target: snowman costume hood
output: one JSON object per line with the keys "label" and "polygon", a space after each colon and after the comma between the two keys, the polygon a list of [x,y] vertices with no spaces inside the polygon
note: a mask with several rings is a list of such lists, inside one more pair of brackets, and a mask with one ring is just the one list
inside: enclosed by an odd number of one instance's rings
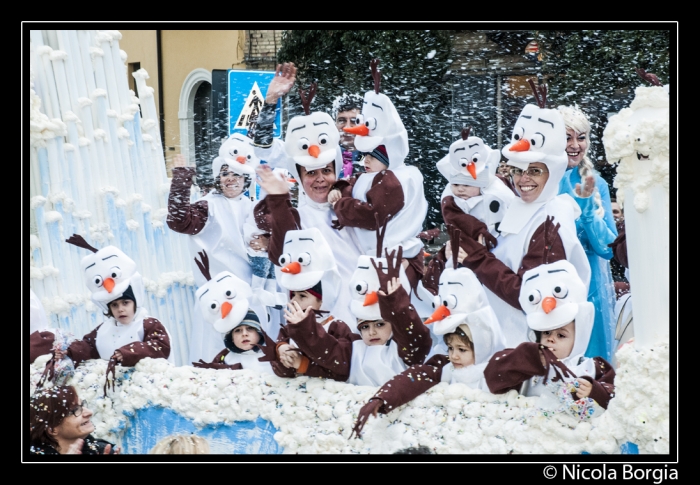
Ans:
{"label": "snowman costume hood", "polygon": [[[335,308],[339,302],[339,294],[342,283],[333,253],[322,233],[318,228],[298,230],[288,231],[285,236],[283,251],[279,261],[279,266],[275,266],[276,277],[279,285],[287,291],[305,291],[316,286],[320,281],[322,286],[322,311],[329,311],[336,316],[336,310],[342,312],[347,310],[347,301],[340,302],[341,308]],[[346,305],[344,310],[341,306]]]}
{"label": "snowman costume hood", "polygon": [[234,133],[220,146],[218,156],[212,161],[212,173],[215,178],[220,174],[221,168],[224,164],[228,165],[228,169],[238,174],[254,176],[256,167],[260,164],[260,160],[255,153],[255,147],[251,139],[239,133]]}
{"label": "snowman costume hood", "polygon": [[[487,146],[482,139],[474,136],[469,136],[470,128],[464,128],[461,133],[461,139],[451,144],[447,155],[436,164],[439,171],[449,182],[442,194],[441,199],[451,195],[455,203],[462,211],[475,217],[486,224],[491,234],[495,236],[499,235],[499,227],[507,208],[516,196],[496,175],[501,154]],[[458,197],[452,192],[451,184],[472,186],[481,188],[481,195],[464,199]]]}

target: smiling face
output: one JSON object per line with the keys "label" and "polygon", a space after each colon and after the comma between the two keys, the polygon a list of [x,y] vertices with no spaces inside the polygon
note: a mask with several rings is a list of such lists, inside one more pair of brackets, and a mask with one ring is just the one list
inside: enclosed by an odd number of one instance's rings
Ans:
{"label": "smiling face", "polygon": [[558,359],[563,359],[569,357],[574,346],[575,338],[575,322],[573,321],[564,326],[553,330],[543,331],[540,338],[540,343],[551,350]]}
{"label": "smiling face", "polygon": [[588,147],[588,133],[579,133],[571,128],[566,128],[566,134],[567,144],[566,151],[568,159],[568,167],[571,168],[578,166],[581,162],[586,154]]}
{"label": "smiling face", "polygon": [[466,367],[474,364],[475,362],[473,343],[460,337],[457,333],[446,335],[446,338],[445,338],[448,350],[448,356],[455,369]]}
{"label": "smiling face", "polygon": [[304,190],[311,200],[317,203],[322,204],[328,202],[328,194],[333,184],[337,181],[335,171],[335,162],[332,162],[321,168],[314,170],[308,170],[300,165],[300,177]]}
{"label": "smiling face", "polygon": [[228,198],[234,198],[239,196],[244,191],[245,185],[245,176],[242,174],[236,173],[228,169],[230,168],[226,164],[222,166],[219,174],[221,191],[224,196]]}
{"label": "smiling face", "polygon": [[369,346],[378,346],[386,344],[389,339],[391,338],[392,332],[391,324],[382,320],[377,320],[375,321],[365,321],[359,324],[358,327],[364,343]]}
{"label": "smiling face", "polygon": [[109,303],[109,312],[117,321],[123,325],[128,325],[133,321],[136,309],[136,306],[133,300],[127,299],[118,299]]}
{"label": "smiling face", "polygon": [[544,189],[549,178],[549,173],[545,164],[540,162],[529,163],[528,169],[533,168],[538,168],[543,170],[542,174],[538,176],[532,176],[527,174],[527,171],[523,171],[520,175],[513,175],[513,181],[514,185],[518,191],[522,200],[527,203],[531,203],[537,200]]}
{"label": "smiling face", "polygon": [[233,329],[232,332],[233,342],[236,347],[244,351],[251,350],[260,341],[260,337],[256,329],[247,325],[240,325]]}

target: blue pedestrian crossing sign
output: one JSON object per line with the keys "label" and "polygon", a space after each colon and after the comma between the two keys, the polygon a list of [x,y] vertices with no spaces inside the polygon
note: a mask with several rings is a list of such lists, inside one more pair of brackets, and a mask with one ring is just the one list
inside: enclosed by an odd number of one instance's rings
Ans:
{"label": "blue pedestrian crossing sign", "polygon": [[[248,134],[249,130],[254,130],[258,115],[264,104],[267,87],[275,75],[274,71],[256,71],[228,70],[229,125],[229,135],[236,133]],[[281,98],[277,105],[274,127],[274,137],[281,137]]]}

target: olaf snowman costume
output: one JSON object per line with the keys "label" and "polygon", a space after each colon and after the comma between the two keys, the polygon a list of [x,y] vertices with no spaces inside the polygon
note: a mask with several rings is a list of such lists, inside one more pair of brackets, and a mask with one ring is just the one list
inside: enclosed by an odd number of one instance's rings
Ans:
{"label": "olaf snowman costume", "polygon": [[[191,255],[204,250],[210,257],[211,274],[217,274],[223,271],[230,271],[250,285],[253,275],[248,255],[250,237],[263,231],[256,231],[253,216],[253,203],[244,191],[238,197],[228,198],[218,191],[212,191],[197,202],[190,204],[190,192],[195,167],[175,167],[169,195],[167,224],[170,229],[189,236]],[[260,163],[250,139],[237,133],[230,136],[220,147],[218,156],[212,161],[212,172],[217,178],[223,165],[227,165],[230,171],[253,178],[256,166]],[[221,336],[197,317],[200,313],[195,303],[193,326],[189,343],[189,361],[208,360],[214,357],[220,348]],[[260,293],[271,297],[267,304],[274,305],[274,282],[266,286],[263,281]],[[201,287],[206,281],[197,267],[193,265],[193,274],[196,286]]]}
{"label": "olaf snowman costume", "polygon": [[[497,246],[491,252],[472,238],[462,238],[461,245],[468,255],[461,264],[473,270],[486,288],[486,292],[498,319],[509,347],[514,347],[528,339],[528,326],[518,299],[522,282],[522,274],[527,270],[540,265],[546,260],[566,259],[576,267],[578,274],[587,288],[590,278],[590,267],[584,250],[576,234],[575,220],[580,214],[580,210],[574,200],[567,194],[558,195],[559,183],[567,167],[566,144],[566,133],[563,120],[557,109],[544,109],[546,89],[542,92],[531,83],[540,105],[526,105],[515,125],[511,142],[502,149],[503,155],[507,157],[511,165],[526,171],[530,163],[541,162],[548,168],[549,176],[537,200],[527,203],[520,198],[513,198],[499,227],[501,233]],[[468,235],[474,231],[467,229]]]}
{"label": "olaf snowman costume", "polygon": [[[521,306],[526,313],[528,325],[533,332],[548,332],[557,330],[574,321],[573,334],[569,338],[575,339],[569,355],[559,359],[547,348],[538,342],[525,342],[512,349],[507,349],[495,353],[484,372],[488,385],[492,393],[504,393],[511,389],[520,389],[526,396],[541,396],[537,406],[544,409],[554,409],[561,405],[557,395],[563,385],[571,394],[568,398],[576,401],[579,406],[585,405],[576,394],[577,380],[585,379],[593,384],[589,397],[599,406],[606,408],[614,393],[614,383],[615,371],[609,363],[601,357],[589,358],[584,356],[590,339],[594,317],[594,305],[587,301],[587,290],[575,267],[564,259],[553,263],[541,265],[524,273],[520,298]],[[588,415],[594,414],[596,405],[588,408]],[[559,380],[560,386],[552,385]],[[531,340],[538,339],[532,335]]]}
{"label": "olaf snowman costume", "polygon": [[135,301],[136,312],[132,321],[124,325],[111,316],[80,340],[72,342],[67,351],[67,356],[71,358],[76,365],[88,359],[98,359],[109,360],[118,349],[123,357],[121,362],[122,366],[133,366],[145,357],[169,359],[172,363],[171,350],[171,339],[164,325],[155,318],[148,316],[148,312],[144,305],[147,300],[141,276],[136,270],[135,262],[115,246],[108,246],[98,250],[90,245],[80,236],[74,235],[66,241],[93,252],[81,260],[81,269],[86,285],[91,292],[91,299],[103,312],[107,313],[111,302],[118,299],[129,299]]}
{"label": "olaf snowman costume", "polygon": [[460,331],[469,337],[474,346],[474,364],[456,369],[449,359],[447,348],[444,342],[440,351],[427,360],[425,364],[416,364],[393,377],[381,387],[360,411],[355,427],[356,432],[360,432],[370,414],[376,411],[385,414],[409,402],[441,382],[450,384],[461,383],[473,388],[488,391],[483,372],[491,356],[504,348],[505,341],[482,286],[472,271],[466,268],[449,269],[442,272],[440,283],[440,292],[435,303],[436,308],[434,314],[425,323],[433,325],[435,334],[442,336]]}
{"label": "olaf snowman costume", "polygon": [[349,372],[349,362],[336,359],[331,353],[318,351],[319,348],[327,348],[327,341],[345,340],[355,338],[349,326],[341,319],[335,318],[335,310],[345,311],[348,305],[344,302],[338,307],[339,296],[344,286],[337,268],[333,253],[319,228],[288,231],[285,236],[284,251],[279,260],[280,267],[276,267],[276,275],[279,283],[286,291],[310,291],[323,301],[319,313],[313,311],[305,318],[297,323],[289,323],[279,331],[278,346],[285,343],[302,351],[302,363],[299,369],[291,369],[275,368],[276,373],[282,377],[290,377],[296,375],[304,375],[312,377],[323,377],[341,381],[347,380]]}
{"label": "olaf snowman costume", "polygon": [[[500,152],[492,149],[485,144],[482,139],[474,136],[469,136],[470,128],[462,130],[460,139],[450,145],[448,155],[437,163],[437,167],[440,172],[448,181],[441,197],[441,210],[446,224],[452,224],[460,228],[460,214],[470,214],[485,224],[490,234],[496,239],[500,234],[498,228],[509,204],[517,196],[496,175],[497,170],[500,159]],[[452,190],[452,184],[480,187],[480,195],[465,199],[455,196]]]}
{"label": "olaf snowman costume", "polygon": [[[292,118],[288,124],[284,142],[272,137],[275,104],[265,104],[259,116],[255,136],[257,154],[273,168],[286,168],[299,183],[299,202],[296,208],[292,206],[289,194],[269,194],[255,206],[255,220],[259,229],[271,233],[268,254],[271,261],[278,266],[282,254],[287,231],[316,228],[330,247],[342,281],[348,281],[354,271],[357,258],[361,253],[359,242],[353,228],[333,229],[336,213],[328,202],[316,203],[305,193],[298,167],[304,167],[307,171],[322,170],[331,162],[337,178],[342,172],[342,155],[339,145],[339,134],[331,117],[326,113],[310,111],[309,106],[316,88],[312,85],[308,98],[301,92],[306,114]],[[350,294],[344,290],[339,292],[331,314],[354,327],[355,319],[350,310]]]}
{"label": "olaf snowman costume", "polygon": [[[423,222],[427,213],[428,205],[424,194],[423,177],[419,169],[404,163],[409,151],[407,132],[393,103],[387,96],[379,92],[380,74],[377,68],[378,60],[374,59],[371,65],[375,87],[364,95],[363,108],[356,127],[344,128],[346,132],[355,134],[355,147],[363,153],[369,153],[384,145],[389,163],[387,170],[374,173],[363,173],[347,181],[339,181],[336,185],[343,197],[335,203],[334,209],[338,217],[338,223],[341,227],[348,226],[355,227],[364,254],[372,256],[386,248],[391,252],[401,246],[411,269],[407,272],[412,288],[416,288],[423,275],[423,244],[417,236],[423,229]],[[378,248],[376,236],[377,220],[383,221],[390,216],[382,248]]]}
{"label": "olaf snowman costume", "polygon": [[219,334],[220,346],[223,340],[227,347],[216,355],[210,364],[203,361],[193,362],[193,366],[203,368],[228,369],[252,369],[261,373],[274,374],[270,362],[262,362],[258,359],[263,355],[257,347],[249,350],[243,350],[236,347],[231,336],[232,331],[239,326],[246,325],[255,329],[260,335],[259,345],[266,341],[264,327],[270,328],[266,310],[263,305],[256,305],[252,304],[253,294],[250,285],[229,271],[222,271],[212,278],[209,272],[209,260],[206,252],[200,252],[201,261],[194,259],[202,274],[208,281],[196,291],[195,297],[199,304],[199,309],[203,320]]}

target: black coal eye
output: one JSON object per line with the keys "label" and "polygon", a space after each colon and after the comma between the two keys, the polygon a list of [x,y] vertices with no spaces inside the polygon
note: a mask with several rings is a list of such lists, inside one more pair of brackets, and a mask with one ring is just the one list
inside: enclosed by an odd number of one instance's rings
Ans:
{"label": "black coal eye", "polygon": [[515,133],[513,137],[516,141],[520,139],[520,135],[516,134]]}
{"label": "black coal eye", "polygon": [[231,296],[231,291],[229,290],[225,292],[226,296]]}
{"label": "black coal eye", "polygon": [[536,304],[540,302],[541,300],[541,295],[539,291],[540,290],[535,290],[527,296],[528,300],[531,304]]}
{"label": "black coal eye", "polygon": [[568,294],[568,288],[564,285],[558,285],[554,287],[553,292],[553,296],[560,299],[565,298]]}
{"label": "black coal eye", "polygon": [[498,212],[500,208],[500,203],[497,201],[495,200],[490,203],[489,208],[492,213],[496,213]]}

